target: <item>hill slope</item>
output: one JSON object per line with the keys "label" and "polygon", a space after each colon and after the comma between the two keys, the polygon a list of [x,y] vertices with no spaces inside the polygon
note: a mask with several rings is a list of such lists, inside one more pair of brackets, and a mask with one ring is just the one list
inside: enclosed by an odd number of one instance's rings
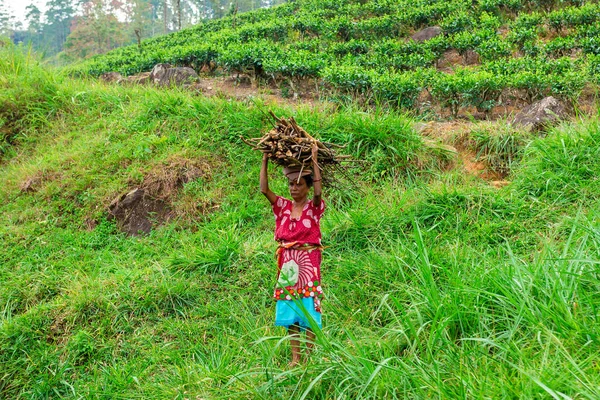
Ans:
{"label": "hill slope", "polygon": [[[597,366],[600,297],[598,284],[600,140],[598,118],[563,124],[541,137],[520,134],[498,124],[478,124],[471,137],[455,137],[455,142],[480,153],[483,161],[505,167],[511,184],[499,190],[451,165],[461,163],[417,134],[409,117],[394,113],[370,114],[352,111],[275,108],[277,115],[293,115],[304,128],[326,140],[347,145],[346,152],[369,162],[352,171],[354,179],[324,193],[328,206],[323,222],[324,241],[325,323],[309,363],[295,369],[286,369],[289,347],[283,332],[272,326],[271,288],[275,278],[271,211],[258,191],[259,156],[239,141],[239,136],[255,136],[270,128],[260,103],[241,103],[216,98],[208,99],[175,90],[106,86],[93,81],[71,80],[41,67],[36,59],[7,47],[0,49],[0,128],[4,138],[0,171],[0,282],[0,395],[9,398],[374,398],[475,398],[598,397],[600,381]],[[146,190],[169,211],[150,213],[155,227],[148,235],[126,236],[108,211],[112,200],[138,187]],[[286,186],[275,169],[271,171],[273,191],[285,195]]]}

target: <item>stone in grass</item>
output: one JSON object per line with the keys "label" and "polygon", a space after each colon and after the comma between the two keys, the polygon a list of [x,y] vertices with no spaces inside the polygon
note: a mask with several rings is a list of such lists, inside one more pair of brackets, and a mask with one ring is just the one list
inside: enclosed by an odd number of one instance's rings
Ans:
{"label": "stone in grass", "polygon": [[100,79],[104,81],[104,82],[111,83],[115,82],[117,83],[121,82],[124,78],[123,77],[120,73],[116,72],[108,72],[101,75],[100,74]]}
{"label": "stone in grass", "polygon": [[421,30],[415,33],[410,38],[416,42],[425,42],[434,38],[442,34],[442,28],[438,26],[433,26]]}
{"label": "stone in grass", "polygon": [[517,114],[512,121],[512,125],[523,129],[530,132],[536,132],[545,130],[548,127],[556,124],[561,120],[565,119],[568,114],[566,106],[556,98],[549,96],[526,107]]}
{"label": "stone in grass", "polygon": [[168,64],[161,63],[154,66],[150,74],[150,80],[155,84],[161,86],[167,86],[176,85],[178,86],[188,84],[199,81],[199,76],[192,68],[186,67],[172,67]]}
{"label": "stone in grass", "polygon": [[40,183],[41,183],[41,179],[39,176],[35,176],[29,178],[19,186],[22,193],[29,193],[36,192]]}
{"label": "stone in grass", "polygon": [[128,76],[127,78],[127,82],[133,84],[137,84],[142,85],[146,84],[150,82],[150,72],[143,72],[141,73],[136,75]]}

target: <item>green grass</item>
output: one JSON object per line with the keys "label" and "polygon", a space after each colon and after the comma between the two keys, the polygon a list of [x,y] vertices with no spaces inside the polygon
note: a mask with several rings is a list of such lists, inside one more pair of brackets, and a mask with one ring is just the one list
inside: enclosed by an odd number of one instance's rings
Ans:
{"label": "green grass", "polygon": [[[119,87],[66,79],[40,67],[34,56],[0,48],[2,79],[0,118],[11,120],[0,166],[0,267],[0,398],[246,398],[250,399],[411,398],[597,398],[600,394],[598,252],[600,248],[597,118],[561,126],[519,148],[518,163],[510,163],[510,186],[497,190],[479,180],[436,168],[441,164],[412,129],[409,116],[284,107],[197,97],[175,90]],[[324,326],[309,364],[288,370],[289,344],[284,332],[272,326],[274,305],[270,298],[275,276],[273,221],[268,204],[258,190],[259,155],[243,144],[238,136],[258,136],[270,127],[262,111],[271,107],[279,115],[294,115],[301,126],[325,139],[348,145],[347,153],[369,160],[336,189],[324,192],[328,207],[322,223],[324,242]],[[127,237],[107,215],[110,200],[183,161],[205,163],[206,173],[171,194],[174,218],[145,236]],[[514,151],[506,132],[486,130],[478,143],[499,160]],[[286,184],[274,167],[271,171],[272,190],[285,195]],[[20,186],[33,177],[32,191],[22,192]]]}

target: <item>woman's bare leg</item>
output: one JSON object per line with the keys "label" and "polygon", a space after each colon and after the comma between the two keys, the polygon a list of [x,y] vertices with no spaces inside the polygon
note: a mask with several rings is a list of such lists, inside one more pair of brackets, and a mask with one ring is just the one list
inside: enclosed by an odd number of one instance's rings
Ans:
{"label": "woman's bare leg", "polygon": [[307,360],[313,348],[315,343],[315,335],[313,331],[309,328],[307,328],[306,331],[306,354]]}
{"label": "woman's bare leg", "polygon": [[292,356],[292,360],[289,366],[292,367],[298,364],[300,360],[301,351],[300,350],[300,340],[299,336],[300,330],[298,324],[290,325],[288,332],[291,337],[290,339]]}

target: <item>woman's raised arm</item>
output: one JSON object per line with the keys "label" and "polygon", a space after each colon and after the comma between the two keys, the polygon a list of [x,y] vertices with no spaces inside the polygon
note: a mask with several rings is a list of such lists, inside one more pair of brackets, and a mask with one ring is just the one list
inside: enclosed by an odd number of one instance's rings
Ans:
{"label": "woman's raised arm", "polygon": [[313,143],[312,148],[313,177],[313,205],[318,208],[321,204],[321,197],[322,189],[321,174],[317,159],[318,153],[318,147],[316,143]]}
{"label": "woman's raised arm", "polygon": [[263,158],[262,163],[260,174],[260,189],[261,191],[269,201],[272,204],[276,203],[277,197],[269,188],[268,181],[268,158],[267,154],[263,154]]}

